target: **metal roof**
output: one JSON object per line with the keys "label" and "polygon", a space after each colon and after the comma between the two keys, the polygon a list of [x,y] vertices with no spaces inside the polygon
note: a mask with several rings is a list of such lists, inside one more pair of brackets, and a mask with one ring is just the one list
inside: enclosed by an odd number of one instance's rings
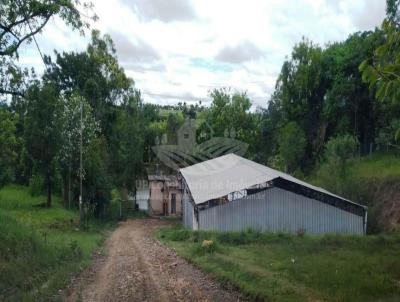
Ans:
{"label": "metal roof", "polygon": [[239,191],[280,178],[281,178],[321,193],[326,194],[331,196],[359,206],[359,205],[319,187],[314,186],[287,174],[265,166],[231,153],[226,155],[209,160],[185,168],[179,169],[186,182],[190,190],[195,204],[200,204],[212,199],[223,197],[230,193]]}

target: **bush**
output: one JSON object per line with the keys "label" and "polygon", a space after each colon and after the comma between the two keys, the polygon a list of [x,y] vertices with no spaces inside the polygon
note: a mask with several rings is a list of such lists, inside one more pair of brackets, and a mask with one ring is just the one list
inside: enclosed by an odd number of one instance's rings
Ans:
{"label": "bush", "polygon": [[358,148],[358,141],[353,137],[348,135],[332,138],[327,142],[324,154],[324,161],[321,162],[317,172],[318,184],[319,185],[338,194],[351,198],[345,193],[357,191],[353,179],[348,175],[349,167],[352,164]]}
{"label": "bush", "polygon": [[339,165],[343,164],[349,159],[353,158],[356,154],[359,144],[358,140],[356,138],[349,135],[345,135],[343,136],[339,136],[331,139],[326,143],[325,157],[328,162]]}
{"label": "bush", "polygon": [[32,176],[29,181],[29,192],[32,197],[38,196],[42,194],[43,192],[44,185],[44,181],[43,177],[37,174],[36,174]]}

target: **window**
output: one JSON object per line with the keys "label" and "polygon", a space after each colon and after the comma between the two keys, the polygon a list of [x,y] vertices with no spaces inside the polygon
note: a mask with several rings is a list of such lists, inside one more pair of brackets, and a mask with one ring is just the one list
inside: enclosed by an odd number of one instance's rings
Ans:
{"label": "window", "polygon": [[187,139],[189,138],[189,134],[188,133],[184,133],[184,138]]}
{"label": "window", "polygon": [[171,193],[171,214],[176,214],[176,193]]}

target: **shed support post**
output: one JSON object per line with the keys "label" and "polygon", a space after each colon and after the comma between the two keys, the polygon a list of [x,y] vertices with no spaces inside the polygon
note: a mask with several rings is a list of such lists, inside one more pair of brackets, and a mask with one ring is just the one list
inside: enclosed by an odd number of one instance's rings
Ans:
{"label": "shed support post", "polygon": [[364,235],[367,235],[367,224],[368,212],[366,207],[365,211],[364,222]]}

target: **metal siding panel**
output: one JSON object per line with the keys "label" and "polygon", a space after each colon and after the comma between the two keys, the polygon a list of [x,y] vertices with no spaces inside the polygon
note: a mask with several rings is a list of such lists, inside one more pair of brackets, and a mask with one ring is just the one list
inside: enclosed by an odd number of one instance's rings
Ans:
{"label": "metal siding panel", "polygon": [[263,231],[282,232],[296,233],[301,229],[305,229],[306,233],[311,234],[337,233],[346,234],[363,234],[363,218],[353,214],[309,198],[278,188],[273,188],[235,200],[229,203],[210,208],[199,212],[200,229],[208,230],[229,231],[238,231],[250,228]]}
{"label": "metal siding panel", "polygon": [[184,207],[183,216],[183,223],[185,228],[193,229],[193,211],[194,213],[193,205],[186,199],[188,198],[184,198],[183,203]]}

